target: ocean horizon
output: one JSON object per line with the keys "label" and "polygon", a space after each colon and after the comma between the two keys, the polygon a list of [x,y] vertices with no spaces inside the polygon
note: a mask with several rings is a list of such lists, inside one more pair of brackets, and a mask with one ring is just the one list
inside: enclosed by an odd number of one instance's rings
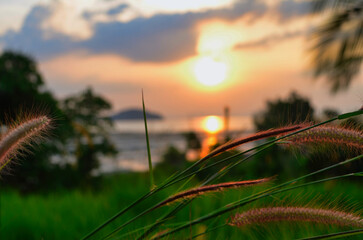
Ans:
{"label": "ocean horizon", "polygon": [[[223,142],[226,133],[223,125],[219,131],[210,134],[205,128],[205,119],[212,116],[202,116],[200,117],[182,117],[164,118],[160,120],[152,120],[148,121],[148,128],[152,161],[154,165],[161,161],[163,153],[171,146],[173,146],[182,152],[187,152],[187,143],[184,134],[188,132],[195,132],[200,140],[203,148],[207,148],[217,142]],[[111,139],[116,148],[119,152],[115,158],[103,157],[101,160],[100,168],[98,172],[102,174],[123,171],[147,171],[148,167],[146,144],[144,124],[143,120],[116,120],[114,123],[114,132],[111,133]],[[253,131],[253,119],[249,116],[232,116],[229,118],[228,133],[230,137],[234,138],[243,136]],[[224,125],[224,120],[222,116],[214,115],[213,117],[219,118]]]}

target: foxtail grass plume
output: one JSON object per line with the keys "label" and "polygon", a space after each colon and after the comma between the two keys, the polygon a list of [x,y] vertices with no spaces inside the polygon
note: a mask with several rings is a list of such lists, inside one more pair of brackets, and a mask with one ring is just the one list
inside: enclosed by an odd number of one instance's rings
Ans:
{"label": "foxtail grass plume", "polygon": [[330,225],[345,226],[350,227],[363,227],[363,220],[360,216],[345,212],[327,209],[318,209],[302,207],[270,207],[268,208],[261,208],[257,209],[249,210],[243,213],[237,214],[230,219],[229,225],[236,226],[240,227],[250,225],[259,225],[271,222],[310,222],[323,224]]}
{"label": "foxtail grass plume", "polygon": [[8,164],[10,160],[14,159],[18,155],[20,150],[26,150],[25,145],[36,141],[43,137],[44,134],[50,127],[51,120],[45,116],[39,116],[10,127],[8,131],[1,137],[0,142],[0,171]]}
{"label": "foxtail grass plume", "polygon": [[355,129],[351,129],[337,126],[319,126],[311,129],[286,138],[284,141],[291,145],[296,146],[309,145],[313,145],[318,143],[323,144],[327,144],[347,147],[360,150],[363,150],[363,132],[359,130]]}
{"label": "foxtail grass plume", "polygon": [[159,204],[154,208],[156,208],[169,204],[182,199],[193,198],[200,195],[207,193],[221,191],[226,190],[232,188],[236,188],[250,186],[259,184],[267,182],[271,180],[273,178],[261,178],[263,179],[252,180],[229,182],[211,185],[204,186],[192,189],[179,193],[175,194]]}
{"label": "foxtail grass plume", "polygon": [[246,137],[236,139],[228,142],[222,145],[211,152],[205,157],[201,160],[205,160],[220,154],[224,152],[232,149],[249,142],[252,142],[270,137],[274,137],[280,135],[280,136],[285,135],[291,132],[296,131],[305,127],[306,127],[306,124],[298,124],[296,125],[288,126],[280,128],[267,130],[266,131],[262,131]]}

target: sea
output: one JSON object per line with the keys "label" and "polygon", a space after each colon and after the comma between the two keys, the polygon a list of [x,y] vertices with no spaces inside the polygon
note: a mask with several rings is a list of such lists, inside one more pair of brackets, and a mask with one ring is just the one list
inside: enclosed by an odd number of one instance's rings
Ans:
{"label": "sea", "polygon": [[[195,160],[217,142],[223,142],[227,133],[230,138],[241,137],[250,134],[253,130],[253,122],[251,116],[233,116],[229,117],[227,125],[223,116],[214,116],[212,117],[220,119],[221,125],[219,130],[213,133],[209,132],[206,126],[206,119],[212,116],[202,116],[198,117],[185,117],[165,118],[161,120],[148,120],[148,129],[152,164],[154,165],[161,161],[164,153],[171,146],[173,146],[182,152],[186,152],[188,160]],[[146,145],[145,128],[143,120],[119,120],[114,122],[114,130],[111,134],[111,139],[119,152],[116,157],[102,157],[99,172],[103,174],[124,171],[146,171],[148,168],[147,149]],[[187,144],[185,136],[186,132],[192,132],[196,133],[202,145],[202,151],[198,153],[187,151]]]}

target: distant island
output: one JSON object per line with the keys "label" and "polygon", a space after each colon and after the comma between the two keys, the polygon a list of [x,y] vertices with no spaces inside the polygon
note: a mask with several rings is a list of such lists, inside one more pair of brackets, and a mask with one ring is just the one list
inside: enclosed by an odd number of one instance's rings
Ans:
{"label": "distant island", "polygon": [[[141,109],[128,109],[115,114],[110,117],[114,120],[142,120],[144,119],[143,114],[143,110]],[[163,116],[157,113],[146,111],[146,116],[147,120],[159,120],[163,119]]]}

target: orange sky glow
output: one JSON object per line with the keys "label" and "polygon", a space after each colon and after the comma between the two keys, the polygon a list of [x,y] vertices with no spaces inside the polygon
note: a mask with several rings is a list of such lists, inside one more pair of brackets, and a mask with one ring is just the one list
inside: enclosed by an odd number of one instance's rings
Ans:
{"label": "orange sky glow", "polygon": [[[232,115],[254,114],[264,108],[266,100],[285,97],[293,90],[310,99],[315,107],[319,109],[330,107],[346,110],[353,110],[362,104],[363,77],[355,81],[349,90],[333,96],[323,81],[313,81],[308,50],[310,46],[309,33],[317,20],[308,14],[292,15],[288,8],[277,11],[277,6],[285,1],[257,1],[265,4],[263,8],[252,1],[227,0],[223,1],[211,1],[206,5],[199,5],[205,1],[190,1],[177,5],[170,5],[170,1],[116,1],[119,5],[115,3],[104,3],[100,1],[83,1],[77,5],[72,1],[61,0],[56,3],[49,1],[40,1],[42,7],[50,10],[52,14],[41,25],[41,29],[44,33],[43,42],[47,43],[59,37],[53,33],[65,35],[69,42],[64,48],[75,45],[69,50],[50,49],[48,54],[40,55],[36,49],[32,52],[38,60],[48,88],[60,98],[80,91],[90,85],[113,104],[115,112],[121,109],[141,106],[141,89],[144,90],[147,107],[166,116],[221,115],[224,106],[230,106]],[[130,35],[121,35],[119,43],[91,42],[101,35],[97,31],[103,27],[120,25],[120,31],[133,24],[139,28],[158,18],[172,18],[177,27],[167,28],[168,22],[158,22],[153,26],[162,28],[159,35],[146,35],[144,42],[139,38],[128,41],[128,37],[138,33],[136,28],[129,27]],[[7,48],[10,43],[1,43],[1,37],[7,28],[19,33],[26,22],[25,16],[22,21],[0,25],[0,47]],[[177,43],[178,39],[186,37],[186,33],[194,37],[179,44],[182,49],[170,47],[167,52],[162,46]],[[232,17],[238,6],[242,6],[240,15]],[[113,43],[115,51],[106,48]],[[290,1],[299,6],[303,4],[299,1]],[[88,18],[82,17],[86,11],[90,14]],[[142,42],[140,47],[135,47],[138,41]],[[145,27],[143,34],[151,28]],[[174,36],[176,40],[165,40]],[[118,7],[120,11],[111,14]],[[130,43],[130,49],[123,46]],[[68,21],[59,21],[60,18]]]}

